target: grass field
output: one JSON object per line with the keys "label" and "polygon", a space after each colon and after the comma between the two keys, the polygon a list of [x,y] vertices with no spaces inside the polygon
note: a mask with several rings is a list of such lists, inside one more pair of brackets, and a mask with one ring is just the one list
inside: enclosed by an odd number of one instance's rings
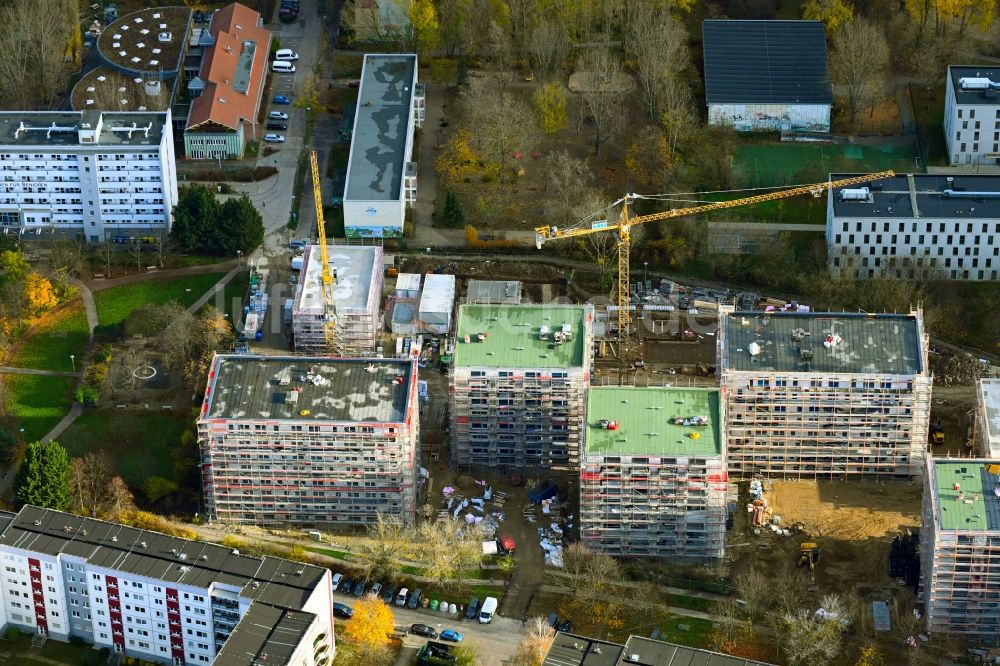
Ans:
{"label": "grass field", "polygon": [[135,309],[147,304],[164,304],[174,300],[186,307],[192,304],[226,274],[221,272],[157,280],[149,280],[103,290],[95,293],[95,297],[100,324],[111,325],[122,323]]}
{"label": "grass field", "polygon": [[245,272],[237,275],[226,284],[222,292],[208,302],[205,307],[211,306],[217,308],[225,314],[231,317],[236,316],[229,321],[238,321],[242,316],[242,308],[246,298],[249,285],[249,273]]}
{"label": "grass field", "polygon": [[80,456],[90,451],[105,450],[115,463],[118,472],[129,486],[139,488],[145,479],[154,475],[173,480],[173,450],[187,426],[187,416],[182,413],[143,411],[86,410],[59,439],[72,457]]}
{"label": "grass field", "polygon": [[59,371],[71,371],[73,363],[70,358],[71,354],[75,355],[78,363],[83,363],[82,355],[88,339],[88,330],[86,316],[82,302],[77,300],[47,316],[36,326],[34,334],[24,339],[8,363],[17,367]]}
{"label": "grass field", "polygon": [[70,377],[60,377],[25,375],[5,375],[4,380],[5,387],[6,413],[17,421],[17,428],[23,429],[23,440],[30,442],[38,440],[50,431],[65,415],[68,411],[76,381]]}
{"label": "grass field", "polygon": [[106,662],[106,656],[102,659],[99,651],[94,649],[92,645],[85,645],[77,646],[54,639],[46,641],[45,645],[39,650],[31,650],[31,635],[19,633],[13,641],[7,640],[6,636],[0,639],[0,664],[40,664],[75,666],[95,664],[102,664]]}
{"label": "grass field", "polygon": [[879,146],[859,145],[841,145],[814,143],[754,143],[740,146],[733,164],[734,169],[744,186],[760,187],[785,186],[825,180],[830,173],[866,173],[890,169],[903,172],[918,170],[915,163],[915,150],[914,146],[883,145]]}

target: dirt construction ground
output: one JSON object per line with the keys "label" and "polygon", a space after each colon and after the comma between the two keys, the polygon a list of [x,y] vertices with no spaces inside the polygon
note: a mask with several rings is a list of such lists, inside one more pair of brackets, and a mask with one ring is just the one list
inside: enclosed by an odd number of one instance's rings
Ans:
{"label": "dirt construction ground", "polygon": [[846,581],[853,581],[854,589],[863,597],[875,592],[899,589],[899,585],[886,574],[891,536],[919,526],[922,488],[919,483],[838,482],[834,481],[772,481],[765,485],[765,496],[774,516],[780,516],[782,526],[793,530],[790,537],[782,537],[765,530],[749,558],[744,556],[735,569],[748,565],[775,574],[795,570],[800,542],[815,541],[821,549],[821,559],[816,568],[815,590],[818,595],[843,590]]}

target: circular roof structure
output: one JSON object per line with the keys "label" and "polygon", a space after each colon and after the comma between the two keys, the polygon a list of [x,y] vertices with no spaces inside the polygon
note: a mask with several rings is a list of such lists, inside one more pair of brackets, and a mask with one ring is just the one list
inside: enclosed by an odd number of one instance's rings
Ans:
{"label": "circular roof structure", "polygon": [[180,6],[146,9],[123,16],[104,28],[98,40],[98,51],[108,65],[127,74],[156,76],[160,78],[174,75],[179,70],[180,60],[191,17],[191,9]]}

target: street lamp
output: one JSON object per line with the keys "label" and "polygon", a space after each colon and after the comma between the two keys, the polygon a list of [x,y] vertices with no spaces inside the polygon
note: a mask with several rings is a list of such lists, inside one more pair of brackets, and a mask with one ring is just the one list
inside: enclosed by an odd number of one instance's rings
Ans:
{"label": "street lamp", "polygon": [[238,262],[241,266],[242,263],[241,257],[242,253],[242,250],[237,250],[237,254]]}
{"label": "street lamp", "polygon": [[644,261],[644,274],[643,287],[645,290],[645,286],[647,282],[647,275],[648,261]]}
{"label": "street lamp", "polygon": [[75,372],[75,355],[71,353],[70,357],[73,370],[74,374]]}

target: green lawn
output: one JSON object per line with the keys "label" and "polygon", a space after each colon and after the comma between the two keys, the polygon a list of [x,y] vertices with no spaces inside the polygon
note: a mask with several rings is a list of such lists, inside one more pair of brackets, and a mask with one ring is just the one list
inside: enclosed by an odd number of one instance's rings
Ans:
{"label": "green lawn", "polygon": [[922,171],[915,165],[915,148],[909,145],[875,145],[800,143],[764,143],[754,142],[739,146],[733,164],[734,170],[745,187],[765,187],[786,186],[826,180],[830,173],[868,173],[889,169],[903,172]]}
{"label": "green lawn", "polygon": [[226,274],[219,272],[206,274],[137,282],[96,292],[95,296],[100,324],[111,325],[122,323],[135,309],[147,304],[164,304],[174,300],[186,307],[191,305]]}
{"label": "green lawn", "polygon": [[[226,284],[222,292],[209,300],[205,307],[211,306],[218,309],[231,318],[230,321],[238,321],[242,316],[242,309],[245,302],[249,285],[249,271],[237,275]],[[235,319],[231,319],[235,315]]]}
{"label": "green lawn", "polygon": [[89,451],[105,450],[115,462],[118,471],[129,486],[140,489],[144,480],[154,475],[173,480],[173,461],[172,450],[177,444],[188,423],[187,414],[170,412],[109,410],[86,410],[59,439],[72,457],[81,456]]}
{"label": "green lawn", "polygon": [[349,554],[345,552],[325,548],[313,547],[308,547],[306,550],[335,559],[346,560],[350,558]]}
{"label": "green lawn", "polygon": [[84,350],[88,339],[88,326],[82,301],[77,300],[46,317],[42,325],[38,326],[35,333],[22,341],[15,354],[9,361],[10,366],[59,371],[71,371],[73,365],[70,355],[75,355],[77,364],[82,363]]}
{"label": "green lawn", "polygon": [[0,639],[0,664],[51,664],[56,663],[68,666],[76,666],[106,663],[107,657],[101,658],[101,653],[91,645],[74,645],[54,639],[47,640],[44,646],[38,651],[31,650],[31,635],[19,633],[13,641],[7,640],[6,636]]}
{"label": "green lawn", "polygon": [[22,434],[24,440],[29,442],[38,440],[50,431],[65,415],[68,411],[76,381],[70,377],[61,377],[22,375],[6,375],[4,378],[6,398],[6,413],[17,421],[16,428],[25,430]]}

